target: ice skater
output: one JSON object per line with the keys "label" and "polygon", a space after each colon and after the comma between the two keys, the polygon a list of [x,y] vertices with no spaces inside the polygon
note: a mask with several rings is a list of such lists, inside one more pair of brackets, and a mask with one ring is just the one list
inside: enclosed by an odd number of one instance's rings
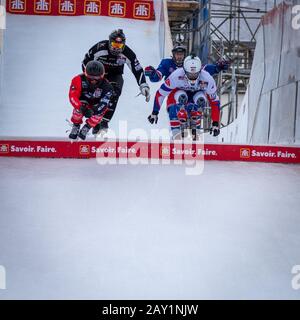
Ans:
{"label": "ice skater", "polygon": [[160,109],[166,96],[170,95],[167,102],[167,110],[169,115],[172,138],[175,140],[181,139],[183,134],[182,130],[188,121],[191,125],[193,140],[198,140],[201,128],[201,119],[204,106],[208,103],[211,109],[212,125],[209,132],[214,136],[218,136],[220,132],[219,126],[220,110],[220,102],[216,91],[217,89],[215,81],[209,73],[201,68],[202,66],[200,58],[194,55],[191,55],[185,58],[182,68],[179,68],[170,75],[164,82],[156,93],[152,112],[147,119],[152,124],[157,123]]}
{"label": "ice skater", "polygon": [[93,134],[97,134],[100,130],[108,128],[108,124],[111,120],[114,114],[120,96],[122,91],[124,80],[122,75],[124,70],[124,66],[126,63],[135,77],[140,90],[141,94],[145,96],[147,103],[150,99],[150,89],[148,84],[147,84],[143,68],[140,63],[135,54],[126,44],[126,38],[122,28],[114,31],[109,35],[109,39],[101,41],[93,46],[86,55],[82,63],[82,69],[84,71],[88,62],[93,60],[102,62],[105,68],[105,77],[113,86],[115,93],[113,103],[109,106],[108,110],[102,120],[97,126],[93,128]]}
{"label": "ice skater", "polygon": [[[84,73],[80,74],[73,78],[71,84],[69,92],[69,100],[73,107],[73,111],[71,121],[73,124],[72,129],[69,135],[70,139],[75,140],[79,137],[80,139],[85,140],[88,133],[91,128],[95,128],[103,119],[111,106],[115,94],[112,86],[104,77],[105,70],[103,64],[97,61],[89,61],[86,66]],[[83,122],[83,118],[87,118],[84,125],[80,130],[81,125]]]}

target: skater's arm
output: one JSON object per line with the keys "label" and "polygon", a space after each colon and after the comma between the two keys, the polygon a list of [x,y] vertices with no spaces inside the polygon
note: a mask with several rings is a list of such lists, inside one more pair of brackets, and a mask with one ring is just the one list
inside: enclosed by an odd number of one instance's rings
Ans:
{"label": "skater's arm", "polygon": [[97,44],[93,46],[86,54],[83,61],[82,62],[82,69],[84,72],[86,64],[90,61],[94,60],[94,56],[97,51],[98,44]]}
{"label": "skater's arm", "polygon": [[169,62],[167,61],[170,59],[163,59],[156,70],[157,78],[158,76],[158,81],[159,81],[164,78],[167,79],[171,72],[168,71]]}
{"label": "skater's arm", "polygon": [[92,61],[99,56],[104,55],[102,54],[107,54],[107,46],[106,42],[108,42],[104,40],[94,45],[86,54],[83,61],[82,62],[82,69],[84,72],[86,64],[90,61]]}
{"label": "skater's arm", "polygon": [[219,71],[217,69],[217,65],[215,64],[208,64],[206,65],[202,68],[210,74],[210,75],[214,76],[214,75],[219,73]]}
{"label": "skater's arm", "polygon": [[203,67],[204,70],[208,72],[211,76],[213,76],[221,72],[222,71],[227,71],[230,65],[230,61],[222,59],[221,59],[214,64],[208,64]]}
{"label": "skater's arm", "polygon": [[166,70],[165,63],[165,59],[163,59],[160,63],[156,70],[153,66],[150,66],[146,67],[145,70],[145,75],[148,76],[151,82],[158,82],[162,80],[164,78],[162,77],[167,77],[168,74]]}
{"label": "skater's arm", "polygon": [[109,82],[105,80],[102,87],[103,91],[102,92],[101,98],[96,108],[97,109],[96,112],[98,114],[104,114],[107,110],[110,105],[111,105],[113,97],[114,97],[114,92],[113,88]]}
{"label": "skater's arm", "polygon": [[127,46],[126,46],[124,51],[123,54],[125,55],[126,59],[126,63],[129,68],[135,77],[138,85],[140,86],[142,83],[146,83],[146,79],[145,76],[144,71],[140,63],[137,58],[135,53]]}
{"label": "skater's arm", "polygon": [[217,93],[217,87],[214,79],[211,77],[210,81],[208,82],[208,86],[206,94],[207,98],[208,98],[209,104],[211,108],[211,117],[213,122],[219,122],[220,118],[220,102],[219,97]]}
{"label": "skater's arm", "polygon": [[81,104],[80,100],[81,90],[81,80],[80,76],[77,76],[72,80],[69,92],[69,100],[72,105],[75,109],[80,110]]}
{"label": "skater's arm", "polygon": [[151,115],[148,116],[148,121],[152,124],[157,123],[158,121],[158,115],[161,107],[165,98],[175,87],[173,84],[172,85],[169,77],[161,86],[159,90],[157,90],[154,101],[153,109]]}
{"label": "skater's arm", "polygon": [[172,80],[170,76],[161,86],[157,91],[155,96],[153,108],[153,112],[157,113],[159,112],[165,98],[176,86],[172,83]]}
{"label": "skater's arm", "polygon": [[148,79],[152,82],[158,82],[162,79],[162,75],[160,71],[151,66],[147,66],[145,69],[145,75],[150,78]]}

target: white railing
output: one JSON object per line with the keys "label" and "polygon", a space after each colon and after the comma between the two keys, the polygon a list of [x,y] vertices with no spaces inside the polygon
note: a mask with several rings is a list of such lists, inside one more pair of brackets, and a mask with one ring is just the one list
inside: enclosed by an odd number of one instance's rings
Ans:
{"label": "white railing", "polygon": [[159,31],[159,37],[160,55],[162,59],[171,55],[171,51],[173,46],[172,41],[171,32],[169,22],[167,0],[161,0],[161,10],[159,20],[160,18]]}

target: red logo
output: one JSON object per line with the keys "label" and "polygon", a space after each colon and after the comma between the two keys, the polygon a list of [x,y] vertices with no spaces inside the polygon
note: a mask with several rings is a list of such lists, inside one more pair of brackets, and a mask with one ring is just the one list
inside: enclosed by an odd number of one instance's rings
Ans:
{"label": "red logo", "polygon": [[171,152],[170,151],[170,147],[168,146],[162,146],[160,152],[162,157],[167,157],[167,158],[169,157]]}
{"label": "red logo", "polygon": [[240,151],[240,158],[250,158],[251,154],[250,148],[241,148]]}
{"label": "red logo", "polygon": [[126,13],[126,2],[124,1],[110,1],[109,4],[109,16],[121,17],[125,17]]}
{"label": "red logo", "polygon": [[84,14],[87,15],[100,15],[101,13],[101,1],[99,0],[92,0],[94,1],[89,0],[85,0],[84,9]]}
{"label": "red logo", "polygon": [[38,14],[43,14],[52,12],[51,11],[51,0],[34,0],[34,12]]}
{"label": "red logo", "polygon": [[60,0],[59,3],[59,14],[66,15],[72,15],[76,14],[76,0]]}
{"label": "red logo", "polygon": [[90,154],[90,146],[88,145],[80,145],[79,150],[80,155],[86,155]]}
{"label": "red logo", "polygon": [[1,144],[0,147],[0,153],[3,153],[1,154],[5,153],[9,153],[9,145],[7,144]]}
{"label": "red logo", "polygon": [[133,17],[137,19],[149,19],[151,14],[151,8],[150,3],[139,2],[135,2],[137,3],[134,3],[133,13]]}
{"label": "red logo", "polygon": [[26,0],[9,0],[9,7],[8,11],[14,13],[22,13],[26,12]]}
{"label": "red logo", "polygon": [[169,88],[171,84],[170,83],[170,79],[168,77],[165,82],[165,83]]}

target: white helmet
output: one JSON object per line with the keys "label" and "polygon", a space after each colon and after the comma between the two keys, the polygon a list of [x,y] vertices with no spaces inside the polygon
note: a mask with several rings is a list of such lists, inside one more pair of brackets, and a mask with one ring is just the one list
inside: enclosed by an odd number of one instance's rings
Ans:
{"label": "white helmet", "polygon": [[192,55],[190,55],[185,58],[183,66],[186,76],[192,83],[196,81],[201,71],[202,64],[200,58],[196,56]]}

